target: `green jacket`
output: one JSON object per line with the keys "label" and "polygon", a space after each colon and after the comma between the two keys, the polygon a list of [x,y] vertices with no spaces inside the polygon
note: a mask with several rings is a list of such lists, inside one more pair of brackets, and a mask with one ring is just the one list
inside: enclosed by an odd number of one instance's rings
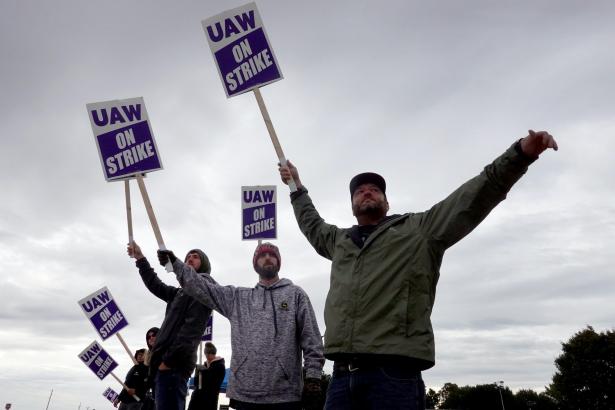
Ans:
{"label": "green jacket", "polygon": [[311,244],[320,255],[332,261],[330,287],[325,306],[325,354],[329,359],[344,354],[381,354],[403,356],[416,361],[422,370],[435,365],[434,337],[430,318],[434,302],[440,267],[445,250],[471,232],[506,195],[515,182],[523,175],[533,160],[523,155],[520,150],[520,144],[516,143],[475,177],[466,182],[445,199],[424,212],[392,216],[383,221],[360,249],[351,238],[354,227],[345,229],[326,223],[319,215],[306,191],[293,194],[292,204],[300,228]]}

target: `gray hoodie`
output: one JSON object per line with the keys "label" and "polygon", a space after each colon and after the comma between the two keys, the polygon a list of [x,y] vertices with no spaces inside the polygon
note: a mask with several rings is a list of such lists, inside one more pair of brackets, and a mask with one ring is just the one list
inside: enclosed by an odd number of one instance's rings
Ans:
{"label": "gray hoodie", "polygon": [[189,266],[177,259],[173,265],[178,280],[186,293],[229,319],[231,326],[232,358],[227,396],[236,400],[255,403],[276,403],[300,401],[302,390],[301,354],[303,354],[306,376],[320,379],[324,361],[322,339],[311,303],[306,293],[287,279],[281,279],[276,283],[268,287],[258,284],[253,288],[249,288],[219,285],[208,274],[198,274]]}

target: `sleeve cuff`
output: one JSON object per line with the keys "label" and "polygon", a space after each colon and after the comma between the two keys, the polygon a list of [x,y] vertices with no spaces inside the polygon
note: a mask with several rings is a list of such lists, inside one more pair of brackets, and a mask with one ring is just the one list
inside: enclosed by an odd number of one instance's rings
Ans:
{"label": "sleeve cuff", "polygon": [[291,198],[291,202],[295,200],[301,196],[307,193],[308,193],[307,187],[306,189],[305,186],[300,186],[295,192],[291,192],[290,196]]}

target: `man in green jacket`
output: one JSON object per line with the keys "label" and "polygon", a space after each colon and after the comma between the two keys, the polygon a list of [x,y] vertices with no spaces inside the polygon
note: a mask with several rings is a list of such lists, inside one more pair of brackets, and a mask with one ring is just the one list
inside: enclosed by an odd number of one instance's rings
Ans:
{"label": "man in green jacket", "polygon": [[529,135],[518,141],[476,176],[465,183],[446,198],[425,212],[387,216],[388,206],[385,180],[377,174],[368,172],[355,176],[350,183],[352,209],[358,224],[350,228],[341,228],[327,223],[320,217],[299,177],[297,169],[290,163],[278,169],[285,184],[292,176],[299,189],[290,196],[299,227],[311,244],[320,255],[332,261],[330,286],[325,305],[325,358],[335,361],[325,409],[424,409],[425,389],[420,372],[435,365],[434,336],[430,319],[444,251],[471,232],[505,196],[514,184],[543,151],[549,148],[557,150],[557,144],[549,132],[529,130]]}

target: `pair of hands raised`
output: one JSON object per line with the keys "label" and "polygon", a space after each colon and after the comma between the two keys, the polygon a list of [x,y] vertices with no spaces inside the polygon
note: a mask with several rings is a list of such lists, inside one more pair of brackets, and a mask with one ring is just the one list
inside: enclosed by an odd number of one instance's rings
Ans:
{"label": "pair of hands raised", "polygon": [[[169,262],[174,263],[177,258],[172,251],[168,250],[158,250],[157,254],[159,262],[163,267]],[[144,258],[143,254],[140,247],[133,241],[127,245],[127,254],[132,258],[139,260]]]}

